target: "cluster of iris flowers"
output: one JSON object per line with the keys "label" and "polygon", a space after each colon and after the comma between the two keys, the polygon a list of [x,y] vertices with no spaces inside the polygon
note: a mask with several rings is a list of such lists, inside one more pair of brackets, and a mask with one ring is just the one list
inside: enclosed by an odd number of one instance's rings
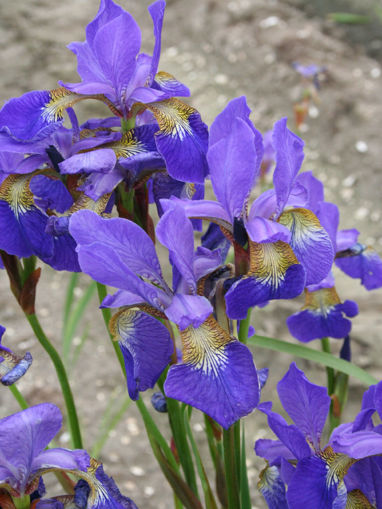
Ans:
{"label": "cluster of iris flowers", "polygon": [[[239,420],[257,408],[266,415],[277,440],[258,440],[254,451],[268,462],[259,480],[259,488],[270,508],[325,508],[382,507],[382,442],[380,425],[373,425],[372,414],[382,417],[381,384],[373,386],[365,393],[361,412],[352,423],[335,426],[326,446],[320,439],[333,400],[325,388],[312,384],[294,363],[277,386],[281,403],[295,424],[289,424],[266,402],[260,403],[260,391],[265,382],[267,370],[257,370],[247,343],[250,310],[256,306],[263,307],[274,299],[291,299],[305,293],[305,306],[286,320],[290,333],[302,343],[325,338],[346,338],[342,357],[350,360],[350,318],[359,313],[356,302],[339,299],[332,270],[334,264],[369,290],[382,287],[382,261],[374,250],[359,243],[357,230],[339,230],[339,211],[335,204],[325,201],[322,183],[310,172],[300,172],[304,157],[302,140],[287,127],[287,119],[279,120],[265,139],[253,125],[245,97],[233,98],[208,129],[195,109],[176,97],[189,96],[189,89],[168,73],[158,72],[165,1],[158,0],[148,8],[153,22],[155,43],[152,56],[140,52],[141,32],[132,16],[111,0],[102,0],[97,16],[86,28],[86,41],[68,45],[77,58],[80,83],[59,83],[59,88],[29,92],[7,102],[0,112],[0,247],[2,267],[8,272],[13,293],[27,316],[34,316],[34,298],[39,273],[35,266],[36,257],[57,270],[85,273],[100,284],[118,289],[103,299],[100,307],[117,309],[108,326],[122,354],[130,399],[139,401],[140,393],[158,384],[162,392],[153,400],[155,408],[171,413],[169,402],[175,400],[204,412],[218,442],[224,429],[225,443],[239,445],[228,434]],[[0,503],[8,508],[26,497],[25,507],[134,508],[135,504],[121,493],[100,464],[81,449],[46,448],[61,427],[61,413],[54,405],[43,403],[0,420]],[[11,385],[26,372],[33,359],[28,352],[23,358],[0,345],[0,382]],[[47,499],[42,476],[49,471],[78,480],[69,494]],[[91,99],[102,102],[110,116],[90,119],[80,126],[74,108],[78,102]],[[234,480],[229,476],[226,462],[227,490],[217,495],[225,508],[249,507],[242,494],[233,493]],[[168,250],[173,282],[165,281],[154,242],[158,241]],[[187,489],[178,481],[176,494],[186,507],[193,507],[193,490],[187,503]],[[216,200],[203,199],[205,178],[211,181]],[[273,186],[262,192],[265,173],[273,171]],[[208,227],[195,250],[195,232],[208,222]],[[160,218],[155,228],[149,212],[154,203]],[[215,507],[209,487],[206,507]],[[220,448],[212,449],[219,460]]]}

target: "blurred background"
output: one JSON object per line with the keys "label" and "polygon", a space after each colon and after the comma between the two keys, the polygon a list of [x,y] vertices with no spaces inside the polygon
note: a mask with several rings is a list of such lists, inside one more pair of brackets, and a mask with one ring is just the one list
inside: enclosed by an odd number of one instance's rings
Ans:
{"label": "blurred background", "polygon": [[[372,245],[382,254],[382,132],[382,61],[382,8],[380,2],[369,0],[231,0],[168,0],[162,37],[162,53],[159,69],[173,74],[192,89],[190,103],[198,109],[209,125],[231,98],[246,95],[256,127],[265,133],[281,117],[288,116],[290,129],[295,129],[296,113],[303,109],[304,117],[299,123],[299,131],[306,143],[304,171],[312,170],[325,184],[326,200],[333,201],[341,208],[340,228],[358,228],[361,242]],[[124,383],[101,319],[93,310],[97,305],[96,293],[85,276],[80,276],[75,292],[76,302],[92,301],[83,321],[71,331],[71,343],[64,357],[72,379],[87,449],[101,458],[109,475],[113,475],[124,493],[134,499],[141,509],[171,508],[171,495],[151,453],[138,412],[128,401]],[[0,3],[0,102],[33,89],[51,89],[57,87],[57,80],[78,82],[75,56],[64,47],[72,41],[84,41],[86,24],[94,18],[98,8],[97,0],[8,0]],[[30,351],[35,359],[30,371],[18,385],[30,405],[49,400],[63,407],[55,374],[10,294],[5,273],[0,272],[0,323],[8,328],[3,343],[16,351]],[[340,298],[357,300],[361,312],[353,321],[352,339],[353,361],[378,378],[382,379],[381,337],[382,313],[382,290],[367,293],[357,280],[351,280],[337,271],[337,288]],[[37,292],[37,310],[48,335],[61,351],[67,329],[62,312],[69,275],[45,267]],[[259,334],[291,340],[284,319],[302,306],[302,298],[292,301],[274,302],[264,309],[253,312],[253,324]],[[255,413],[248,420],[248,467],[254,495],[253,508],[265,507],[255,488],[262,463],[251,452],[255,439],[266,437],[265,420]],[[292,360],[289,356],[259,349],[255,352],[256,366],[271,368],[264,399],[275,398],[275,386]],[[142,29],[143,50],[151,54],[154,42],[147,0],[120,1],[120,4],[132,13]],[[348,408],[345,417],[353,418],[359,407],[364,386],[351,379]],[[321,67],[318,90],[294,69],[293,62]],[[0,390],[0,417],[19,410],[7,388]],[[299,359],[298,364],[315,383],[325,382],[324,370]],[[102,106],[81,104],[80,117],[109,115]],[[204,440],[200,420],[195,414],[194,430],[197,437]],[[168,426],[166,414],[155,414],[166,434]],[[104,431],[113,420],[118,423],[108,438]],[[61,446],[68,446],[68,434],[63,432],[59,441]],[[335,352],[339,350],[342,342],[333,340]],[[302,102],[308,89],[311,96],[308,102]]]}

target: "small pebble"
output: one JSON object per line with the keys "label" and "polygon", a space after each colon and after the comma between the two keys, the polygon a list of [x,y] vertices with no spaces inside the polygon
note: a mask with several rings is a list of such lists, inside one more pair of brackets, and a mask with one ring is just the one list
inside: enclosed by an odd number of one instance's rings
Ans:
{"label": "small pebble", "polygon": [[155,489],[151,486],[145,486],[144,489],[144,494],[148,497],[150,497],[154,495],[155,491]]}
{"label": "small pebble", "polygon": [[130,469],[130,471],[133,475],[137,477],[141,477],[145,475],[145,471],[142,467],[138,466],[132,466]]}
{"label": "small pebble", "polygon": [[365,207],[359,207],[361,208],[357,209],[354,215],[355,219],[359,220],[363,220],[364,219],[368,216],[370,210]]}
{"label": "small pebble", "polygon": [[362,140],[360,140],[356,142],[355,147],[358,152],[362,153],[366,153],[368,150],[368,146],[366,142]]}
{"label": "small pebble", "polygon": [[342,185],[345,187],[352,187],[354,184],[356,180],[356,177],[353,175],[349,175],[342,181]]}
{"label": "small pebble", "polygon": [[375,79],[379,78],[381,75],[381,69],[378,67],[374,67],[376,68],[372,68],[370,72],[370,76]]}
{"label": "small pebble", "polygon": [[260,27],[263,28],[270,28],[278,25],[280,21],[278,17],[276,16],[271,16],[264,19],[260,22]]}

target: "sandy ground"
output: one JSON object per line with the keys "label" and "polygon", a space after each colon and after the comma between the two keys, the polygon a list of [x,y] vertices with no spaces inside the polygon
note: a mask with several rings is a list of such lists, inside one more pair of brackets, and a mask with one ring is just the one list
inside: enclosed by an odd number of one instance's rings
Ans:
{"label": "sandy ground", "polygon": [[[305,64],[315,63],[327,67],[327,75],[320,92],[320,103],[311,108],[303,131],[306,147],[304,170],[311,170],[325,182],[327,200],[335,201],[341,208],[341,228],[357,227],[362,233],[360,241],[373,244],[382,253],[381,219],[382,215],[381,168],[382,148],[380,127],[382,123],[381,80],[381,62],[367,56],[363,46],[354,46],[334,25],[296,8],[301,2],[242,0],[226,2],[215,0],[169,0],[165,20],[160,68],[173,74],[192,89],[192,101],[209,124],[231,98],[244,94],[253,110],[253,120],[261,131],[269,130],[277,119],[288,115],[292,126],[292,106],[301,91],[300,79],[290,64],[297,60]],[[84,28],[97,12],[98,2],[91,0],[32,0],[7,0],[0,3],[0,101],[33,89],[53,89],[58,79],[77,82],[75,58],[64,46],[72,41],[84,39]],[[88,327],[89,337],[76,364],[69,364],[86,445],[89,450],[100,432],[104,412],[114,400],[114,410],[125,398],[124,383],[100,318],[92,310],[78,334]],[[172,506],[171,495],[151,454],[139,415],[132,404],[110,437],[101,455],[107,472],[115,477],[123,491],[134,499],[141,509],[164,509]],[[6,344],[19,351],[30,350],[35,360],[28,375],[18,385],[30,404],[51,401],[63,407],[54,372],[12,299],[4,272],[0,276],[0,323],[7,327]],[[353,321],[353,360],[378,378],[382,378],[380,349],[382,316],[382,291],[367,292],[357,283],[336,272],[338,290],[342,298],[357,300],[361,312]],[[61,311],[69,275],[45,268],[38,290],[37,310],[48,335],[60,349],[62,322]],[[273,302],[267,309],[254,312],[254,324],[259,334],[290,339],[284,319],[300,307],[301,301]],[[248,465],[255,509],[265,507],[256,489],[257,476],[262,464],[251,451],[255,439],[266,436],[265,423],[259,414],[248,417]],[[291,358],[286,355],[259,349],[254,353],[258,367],[270,367],[270,377],[264,398],[273,398],[277,381],[286,370]],[[146,9],[149,1],[120,2],[130,10],[142,28],[145,51],[151,52],[153,43],[151,23]],[[346,415],[352,418],[359,407],[363,387],[355,380],[351,380],[350,401]],[[0,393],[1,417],[19,408],[5,387]],[[315,382],[324,381],[323,370],[303,361],[297,361]],[[196,436],[202,445],[204,438],[197,416],[193,424]],[[166,416],[156,414],[162,430],[168,435]],[[105,113],[92,106],[83,110],[82,115]],[[77,293],[78,297],[89,282],[84,276]],[[61,445],[68,445],[67,432],[60,436]],[[339,350],[338,341],[333,348]]]}

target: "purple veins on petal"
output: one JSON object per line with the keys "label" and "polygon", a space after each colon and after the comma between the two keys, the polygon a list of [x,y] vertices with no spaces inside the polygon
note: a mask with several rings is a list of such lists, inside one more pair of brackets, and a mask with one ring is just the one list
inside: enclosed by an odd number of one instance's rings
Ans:
{"label": "purple veins on petal", "polygon": [[124,309],[113,316],[110,325],[110,330],[115,340],[119,340],[119,344],[124,357],[126,369],[126,373],[129,395],[134,400],[138,399],[139,393],[153,387],[161,374],[168,364],[172,355],[174,347],[169,333],[166,327],[154,318],[140,311],[129,309]]}
{"label": "purple veins on petal", "polygon": [[196,328],[191,326],[180,332],[183,348],[183,354],[182,363],[171,366],[164,387],[167,396],[184,402],[199,409],[214,419],[226,429],[238,419],[248,414],[257,406],[259,399],[259,387],[257,375],[251,353],[245,345],[230,337],[228,333],[223,330],[211,315],[200,327]]}
{"label": "purple veins on petal", "polygon": [[291,232],[290,244],[297,258],[304,268],[306,273],[306,285],[318,283],[327,276],[332,266],[334,258],[334,253],[332,243],[328,234],[324,229],[315,215],[309,209],[294,209],[282,213],[279,219],[280,223],[288,228]]}
{"label": "purple veins on petal", "polygon": [[294,298],[303,291],[305,284],[305,270],[298,261],[289,245],[283,242],[279,241],[275,243],[256,243],[250,242],[250,267],[248,273],[242,278],[233,283],[225,295],[228,317],[236,319],[244,319],[250,307],[272,299],[289,298]]}
{"label": "purple veins on petal", "polygon": [[36,205],[46,211],[49,209],[54,210],[60,213],[63,213],[73,205],[73,198],[63,183],[59,178],[43,175],[35,175],[30,181],[29,187],[35,198],[34,200]]}
{"label": "purple veins on petal", "polygon": [[325,288],[311,292],[305,289],[305,304],[302,310],[294,314],[287,319],[287,325],[291,334],[300,341],[305,342],[326,337],[331,337],[339,339],[348,335],[351,329],[351,321],[344,316],[353,317],[358,314],[358,305],[353,301],[347,300],[342,303],[334,287],[330,288]]}

